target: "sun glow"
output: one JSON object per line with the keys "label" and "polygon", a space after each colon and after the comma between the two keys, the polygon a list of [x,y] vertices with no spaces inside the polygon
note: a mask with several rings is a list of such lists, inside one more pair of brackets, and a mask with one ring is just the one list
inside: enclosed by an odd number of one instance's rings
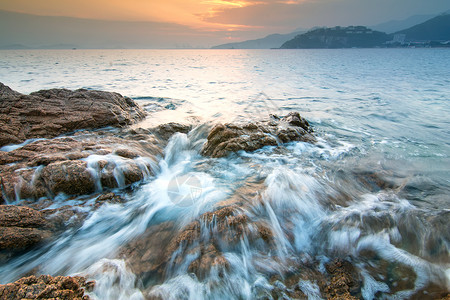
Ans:
{"label": "sun glow", "polygon": [[196,30],[209,31],[251,30],[259,27],[229,23],[221,23],[210,21],[213,17],[222,12],[229,9],[236,9],[264,3],[259,0],[167,0],[163,1],[151,0],[131,0],[127,1],[119,0],[85,0],[71,1],[49,0],[30,1],[28,0],[0,0],[0,9],[32,14],[47,16],[62,16],[93,19],[112,20],[135,21],[144,21],[170,23],[190,27]]}
{"label": "sun glow", "polygon": [[256,4],[254,2],[252,3],[244,1],[236,1],[218,0],[210,0],[201,2],[207,5],[221,6],[232,7],[244,7],[252,4]]}

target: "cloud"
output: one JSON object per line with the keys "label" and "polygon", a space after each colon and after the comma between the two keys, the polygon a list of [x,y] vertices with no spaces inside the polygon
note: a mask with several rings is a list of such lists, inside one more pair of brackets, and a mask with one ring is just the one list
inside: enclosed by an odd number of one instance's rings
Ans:
{"label": "cloud", "polygon": [[368,25],[372,25],[392,19],[399,19],[408,17],[415,14],[438,13],[446,10],[450,6],[447,0],[432,0],[428,1],[420,0],[379,0],[377,1],[367,0],[266,0],[254,0],[251,4],[241,7],[226,7],[216,11],[214,15],[203,15],[203,21],[211,23],[228,24],[236,24],[286,30],[293,29],[300,26],[306,28],[314,26],[355,25],[355,24]]}
{"label": "cloud", "polygon": [[[165,41],[161,45],[166,45],[170,40],[187,41],[201,45],[224,42],[228,39],[234,40],[256,38],[273,33],[286,33],[291,32],[298,28],[309,28],[315,26],[356,25],[373,25],[395,19],[400,19],[419,14],[432,14],[447,11],[450,7],[449,0],[286,0],[147,0],[84,0],[72,1],[50,0],[0,0],[0,9],[44,16],[64,16],[90,19],[151,22],[145,26],[147,34],[141,33],[145,36],[151,36],[153,40]],[[135,35],[131,29],[123,34],[131,38]],[[89,27],[88,34],[97,29]],[[122,25],[126,28],[133,27],[128,24]],[[121,28],[116,28],[115,32],[121,32]],[[110,39],[115,40],[117,35],[113,35]],[[97,39],[92,38],[93,42]]]}

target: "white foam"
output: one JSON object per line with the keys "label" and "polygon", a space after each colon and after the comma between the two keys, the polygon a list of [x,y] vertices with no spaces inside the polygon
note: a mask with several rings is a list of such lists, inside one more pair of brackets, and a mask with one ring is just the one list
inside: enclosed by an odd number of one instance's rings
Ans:
{"label": "white foam", "polygon": [[145,298],[141,291],[135,286],[136,281],[136,277],[126,266],[124,260],[114,259],[102,259],[95,263],[80,274],[79,275],[85,276],[95,281],[94,290],[86,294],[93,299],[118,300],[144,300]]}

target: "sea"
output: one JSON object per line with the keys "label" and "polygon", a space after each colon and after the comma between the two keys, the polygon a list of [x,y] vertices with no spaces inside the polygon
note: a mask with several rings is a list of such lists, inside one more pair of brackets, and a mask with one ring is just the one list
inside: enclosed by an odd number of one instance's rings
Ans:
{"label": "sea", "polygon": [[[54,88],[107,90],[133,98],[149,112],[145,121],[132,126],[148,128],[170,122],[193,124],[197,133],[177,134],[172,137],[159,160],[156,173],[125,194],[126,203],[107,204],[95,211],[85,206],[90,215],[77,231],[69,230],[51,244],[15,258],[0,266],[0,284],[14,281],[32,270],[51,275],[84,275],[97,281],[96,288],[89,295],[95,299],[146,299],[152,297],[167,299],[270,299],[280,282],[271,280],[272,274],[282,274],[293,261],[318,262],[318,272],[325,272],[324,265],[338,257],[349,260],[357,267],[361,280],[361,299],[402,299],[430,295],[433,287],[449,291],[450,282],[450,51],[446,49],[422,49],[227,50],[0,50],[0,82],[22,93]],[[245,186],[253,186],[261,200],[248,203],[244,211],[250,219],[264,222],[275,235],[276,248],[268,250],[244,238],[235,246],[218,249],[228,262],[228,268],[219,272],[213,268],[206,276],[196,277],[187,267],[197,254],[195,249],[179,259],[185,263],[174,264],[158,279],[151,274],[143,278],[127,265],[127,258],[118,254],[121,246],[136,238],[147,229],[165,222],[171,222],[180,229],[216,204],[238,194],[251,199]],[[267,119],[270,114],[285,115],[295,110],[308,120],[317,139],[315,144],[295,142],[278,147],[268,147],[252,152],[240,152],[224,158],[206,158],[199,154],[207,129],[217,123],[241,123]],[[324,298],[313,278],[303,278],[298,283],[299,289],[310,299]],[[176,177],[195,178],[196,193],[169,185]],[[174,203],[173,192],[184,199],[187,192],[192,203]]]}

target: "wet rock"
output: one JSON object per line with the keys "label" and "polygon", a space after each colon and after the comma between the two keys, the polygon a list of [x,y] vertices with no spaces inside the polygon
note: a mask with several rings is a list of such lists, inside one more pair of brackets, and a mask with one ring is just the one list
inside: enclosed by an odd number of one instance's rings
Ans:
{"label": "wet rock", "polygon": [[114,154],[115,154],[122,157],[131,159],[135,158],[139,156],[139,154],[130,149],[122,148],[120,148],[116,150],[115,149]]}
{"label": "wet rock", "polygon": [[9,283],[4,285],[0,285],[0,299],[8,300],[29,299],[49,299],[72,300],[87,300],[91,298],[85,294],[85,291],[91,291],[94,286],[94,281],[87,282],[85,278],[76,276],[75,277],[61,276],[53,277],[49,275],[42,275],[38,277],[32,276],[22,278],[13,283]]}
{"label": "wet rock", "polygon": [[63,89],[55,89],[39,91],[28,95],[23,95],[0,83],[0,125],[2,129],[0,133],[0,146],[19,143],[31,138],[46,138],[53,137],[80,129],[91,129],[109,126],[124,126],[145,118],[145,112],[132,100],[117,93],[81,89],[74,91]]}
{"label": "wet rock", "polygon": [[64,161],[52,163],[42,169],[41,177],[48,189],[55,195],[61,192],[70,195],[76,195],[89,194],[95,192],[95,187],[94,180],[91,174],[87,169],[87,163],[83,161]]}
{"label": "wet rock", "polygon": [[154,284],[161,281],[164,275],[168,261],[168,253],[165,251],[176,233],[176,229],[173,222],[166,222],[160,224],[154,225],[148,228],[145,233],[135,239],[122,248],[119,256],[127,259],[127,264],[136,275],[143,281],[145,285]]}
{"label": "wet rock", "polygon": [[25,250],[43,241],[48,239],[53,235],[54,225],[45,218],[45,215],[38,211],[30,208],[10,205],[0,205],[0,250],[10,252]]}
{"label": "wet rock", "polygon": [[275,146],[279,144],[294,141],[314,142],[315,140],[312,134],[312,130],[307,121],[300,116],[297,112],[293,112],[282,118],[272,115],[270,120],[266,121],[245,124],[241,125],[233,124],[219,124],[213,127],[208,135],[207,140],[202,150],[202,155],[214,157],[224,157],[231,153],[242,150],[247,151],[254,151],[265,146]]}
{"label": "wet rock", "polygon": [[331,276],[325,288],[324,287],[324,292],[328,299],[332,299],[353,300],[360,299],[354,296],[359,294],[361,289],[361,281],[357,272],[353,265],[349,262],[345,260],[337,259],[330,264],[326,265],[326,270]]}
{"label": "wet rock", "polygon": [[251,221],[239,206],[229,205],[203,214],[196,220],[184,227],[171,242],[167,248],[168,252],[167,260],[172,260],[174,264],[183,264],[182,257],[188,253],[197,256],[189,265],[189,270],[201,278],[204,278],[210,271],[212,267],[216,267],[220,269],[226,269],[229,265],[227,260],[222,254],[223,250],[231,249],[240,243],[244,237],[253,243],[257,240],[263,240],[262,248],[269,249],[273,246],[273,234],[269,227],[261,222]]}
{"label": "wet rock", "polygon": [[211,269],[215,267],[218,268],[224,268],[226,269],[230,266],[227,260],[216,247],[214,244],[210,244],[206,247],[200,247],[197,249],[195,249],[191,252],[198,252],[199,258],[195,260],[190,264],[188,268],[188,272],[197,274],[197,276],[204,277],[208,274]]}
{"label": "wet rock", "polygon": [[183,133],[187,134],[192,128],[192,126],[190,125],[186,125],[178,123],[173,122],[169,122],[171,123],[162,124],[153,129],[153,133],[154,131],[161,139],[165,141],[169,140],[172,135],[179,132],[179,133]]}
{"label": "wet rock", "polygon": [[110,193],[103,194],[99,196],[96,200],[97,203],[100,204],[107,202],[110,203],[121,203],[125,202],[125,199],[120,196],[115,194],[115,193],[110,192]]}
{"label": "wet rock", "polygon": [[[188,271],[195,274],[200,278],[205,278],[214,267],[219,273],[228,269],[229,263],[221,251],[234,248],[244,237],[251,242],[260,241],[261,247],[267,250],[273,246],[273,234],[269,226],[259,221],[253,221],[243,212],[242,208],[236,205],[240,199],[231,200],[222,202],[210,212],[204,213],[181,229],[171,222],[167,222],[149,227],[146,232],[124,246],[120,252],[120,257],[125,257],[133,273],[143,280],[145,286],[161,283],[167,272],[187,263]],[[188,263],[184,260],[190,256]]]}
{"label": "wet rock", "polygon": [[[113,136],[88,133],[76,136],[35,141],[20,148],[9,152],[0,152],[0,173],[2,196],[8,203],[18,199],[32,199],[36,200],[42,197],[53,197],[62,192],[68,195],[75,195],[90,194],[99,188],[103,189],[108,188],[124,187],[141,180],[152,172],[151,162],[156,160],[155,156],[161,154],[161,149],[153,144],[153,137],[149,135],[149,140],[136,141]],[[113,155],[105,160],[99,160],[97,169],[88,168],[86,160],[90,155]],[[96,175],[101,179],[102,187],[96,187]],[[115,164],[120,160],[120,166]],[[122,181],[117,182],[116,177]],[[139,159],[143,156],[147,159]]]}

